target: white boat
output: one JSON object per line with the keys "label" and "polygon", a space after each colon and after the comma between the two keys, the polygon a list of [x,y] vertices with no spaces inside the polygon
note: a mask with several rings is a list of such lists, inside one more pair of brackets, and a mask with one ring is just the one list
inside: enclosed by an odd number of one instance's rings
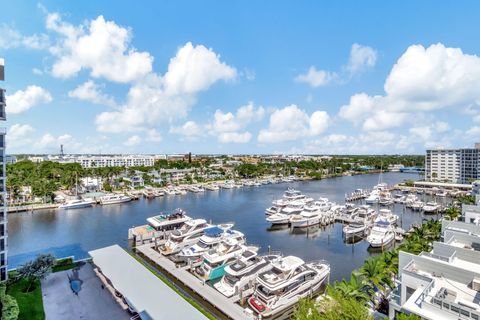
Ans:
{"label": "white boat", "polygon": [[314,204],[312,205],[305,205],[303,209],[300,214],[295,214],[290,217],[290,221],[291,227],[296,228],[302,228],[317,225],[321,223],[322,216],[322,212],[319,206]]}
{"label": "white boat", "polygon": [[382,192],[379,194],[379,198],[378,203],[383,206],[389,206],[393,204],[394,202],[394,198],[393,200],[392,196],[390,192]]}
{"label": "white boat", "polygon": [[286,214],[282,213],[275,213],[277,214],[273,214],[266,217],[266,221],[274,225],[288,224],[289,222],[290,216]]}
{"label": "white boat", "polygon": [[147,218],[147,221],[150,226],[157,231],[165,231],[177,229],[182,227],[187,221],[191,220],[191,218],[185,214],[187,213],[181,209],[177,209],[169,214],[162,214]]}
{"label": "white boat", "polygon": [[272,262],[281,258],[280,255],[274,255],[258,256],[256,251],[247,250],[232,264],[225,268],[225,274],[220,281],[214,284],[214,287],[220,292],[227,297],[230,297],[245,291],[253,288],[254,281],[258,274],[269,270],[273,267]]}
{"label": "white boat", "polygon": [[211,185],[206,185],[205,188],[206,190],[213,191],[218,191],[220,189],[218,185],[214,184],[209,184]]}
{"label": "white boat", "polygon": [[423,206],[424,208],[424,203],[421,201],[416,201],[414,202],[409,205],[412,210],[414,211],[418,211],[422,210]]}
{"label": "white boat", "polygon": [[368,226],[362,223],[358,222],[353,222],[343,228],[343,232],[345,236],[346,239],[358,236],[360,237],[365,235],[367,233],[368,227]]}
{"label": "white boat", "polygon": [[176,195],[176,193],[174,189],[172,188],[166,188],[164,191],[165,194],[168,195]]}
{"label": "white boat", "polygon": [[100,202],[102,205],[106,205],[122,203],[131,201],[133,199],[130,197],[125,195],[117,194],[109,194],[100,198]]}
{"label": "white boat", "polygon": [[233,189],[235,186],[236,185],[232,182],[226,182],[220,186],[224,189]]}
{"label": "white boat", "polygon": [[289,203],[296,200],[302,200],[306,198],[306,196],[304,195],[299,191],[292,188],[288,188],[285,192],[281,199],[277,199],[272,202],[274,206],[285,206]]}
{"label": "white boat", "polygon": [[383,247],[388,245],[395,239],[395,235],[392,227],[388,221],[377,221],[371,230],[369,236],[367,237],[367,241],[373,249],[374,248]]}
{"label": "white boat", "polygon": [[258,251],[258,247],[248,247],[240,243],[236,239],[228,238],[223,241],[215,248],[210,250],[203,255],[203,261],[201,265],[195,269],[195,275],[201,279],[208,281],[215,280],[222,277],[225,273],[225,268],[236,261],[239,256],[240,256],[248,250],[256,253]]}
{"label": "white boat", "polygon": [[380,197],[379,192],[378,190],[374,189],[365,200],[365,203],[368,204],[374,204],[378,203]]}
{"label": "white boat", "polygon": [[272,207],[268,207],[265,211],[266,216],[278,213],[280,213],[283,208],[284,207],[276,206],[270,206]]}
{"label": "white boat", "polygon": [[58,207],[61,209],[66,209],[64,210],[73,209],[90,207],[93,205],[94,201],[91,199],[74,199],[76,200],[71,200],[67,201]]}
{"label": "white boat", "polygon": [[262,273],[257,276],[256,281],[257,285],[254,294],[248,299],[248,303],[251,309],[262,318],[275,318],[294,305],[300,299],[313,294],[318,291],[329,275],[330,271],[330,267],[328,263],[322,261],[311,263],[306,263],[300,258],[293,256],[287,256],[272,263],[272,269]]}
{"label": "white boat", "polygon": [[164,255],[169,255],[177,253],[184,249],[193,245],[199,241],[200,237],[204,234],[204,230],[209,227],[212,227],[203,219],[193,219],[187,221],[178,229],[171,232],[168,239],[166,243],[160,247],[160,252]]}
{"label": "white boat", "polygon": [[427,202],[422,208],[423,212],[426,214],[436,213],[438,210],[440,206],[435,202]]}
{"label": "white boat", "polygon": [[390,209],[380,209],[375,221],[375,222],[382,221],[387,221],[390,225],[394,226],[398,222],[399,218],[398,215],[393,214]]}
{"label": "white boat", "polygon": [[302,212],[305,205],[305,202],[302,200],[294,200],[296,201],[292,201],[286,206],[282,209],[281,213],[289,215],[298,214]]}
{"label": "white boat", "polygon": [[177,255],[177,259],[188,262],[196,262],[201,261],[202,255],[212,249],[214,249],[223,241],[228,238],[232,238],[236,240],[239,244],[243,244],[245,240],[244,234],[240,232],[235,230],[231,230],[234,224],[227,224],[223,225],[219,225],[208,228],[204,230],[204,234],[199,238],[198,242],[191,246],[183,249]]}

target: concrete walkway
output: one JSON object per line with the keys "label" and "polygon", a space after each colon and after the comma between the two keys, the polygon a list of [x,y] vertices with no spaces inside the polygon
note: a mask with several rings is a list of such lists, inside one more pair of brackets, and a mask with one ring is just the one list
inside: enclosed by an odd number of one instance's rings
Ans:
{"label": "concrete walkway", "polygon": [[102,289],[100,280],[95,276],[91,264],[87,263],[78,270],[79,279],[83,281],[80,292],[76,295],[71,291],[68,275],[72,275],[72,270],[69,270],[51,274],[48,278],[42,281],[42,290],[45,315],[47,320],[75,320],[79,319],[90,320],[100,320],[111,319],[126,320],[130,319],[128,312],[123,310],[114,300],[110,293],[106,289]]}

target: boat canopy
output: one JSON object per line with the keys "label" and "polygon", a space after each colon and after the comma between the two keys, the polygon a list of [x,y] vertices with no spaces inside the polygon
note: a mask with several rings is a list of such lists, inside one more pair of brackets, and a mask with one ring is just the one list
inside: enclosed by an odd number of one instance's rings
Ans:
{"label": "boat canopy", "polygon": [[218,227],[219,226],[214,226],[209,228],[208,228],[204,230],[204,234],[211,237],[217,237],[224,233],[224,231],[223,229]]}
{"label": "boat canopy", "polygon": [[378,220],[380,221],[376,222],[377,225],[384,226],[388,226],[391,224],[387,221],[383,220]]}

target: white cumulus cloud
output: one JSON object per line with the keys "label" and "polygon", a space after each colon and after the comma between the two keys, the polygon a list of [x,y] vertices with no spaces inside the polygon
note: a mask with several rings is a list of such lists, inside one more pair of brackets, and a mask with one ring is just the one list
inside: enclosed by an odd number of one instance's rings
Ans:
{"label": "white cumulus cloud", "polygon": [[43,34],[35,34],[27,36],[22,34],[14,28],[6,24],[0,24],[0,49],[12,49],[22,47],[29,49],[46,49],[49,44],[49,39],[47,35]]}
{"label": "white cumulus cloud", "polygon": [[326,112],[322,111],[316,111],[310,116],[304,111],[299,108],[295,105],[291,105],[283,108],[275,110],[270,117],[268,129],[263,129],[259,132],[258,141],[264,143],[271,143],[296,140],[302,137],[309,136],[316,136],[324,132],[328,127],[330,118]]}
{"label": "white cumulus cloud", "polygon": [[153,57],[147,52],[140,52],[131,46],[132,33],[130,29],[122,27],[111,21],[106,21],[104,17],[100,15],[96,19],[88,21],[81,25],[75,26],[62,20],[58,13],[48,13],[46,24],[47,28],[61,36],[61,40],[49,50],[57,58],[52,68],[52,73],[55,77],[66,78],[74,76],[83,69],[89,70],[92,77],[97,78],[103,77],[108,80],[121,83],[127,83],[143,77],[152,71]]}
{"label": "white cumulus cloud", "polygon": [[106,94],[102,93],[102,87],[90,79],[73,90],[68,92],[68,96],[74,98],[94,103],[108,106],[112,106],[112,107],[116,105],[115,101],[113,97]]}
{"label": "white cumulus cloud", "polygon": [[307,73],[298,75],[294,80],[301,83],[305,83],[313,87],[317,87],[324,86],[328,84],[332,81],[337,78],[337,74],[335,73],[323,70],[316,70],[315,66],[311,66]]}
{"label": "white cumulus cloud", "polygon": [[130,137],[124,142],[125,147],[126,146],[130,146],[129,147],[135,146],[140,144],[142,140],[138,135],[134,135]]}
{"label": "white cumulus cloud", "polygon": [[24,90],[17,90],[14,94],[6,96],[7,104],[7,112],[12,114],[16,114],[24,112],[37,105],[42,104],[49,103],[53,100],[51,95],[48,91],[41,87],[35,85],[31,85]]}
{"label": "white cumulus cloud", "polygon": [[376,64],[377,58],[377,51],[369,46],[365,46],[355,43],[354,43],[351,48],[350,56],[349,61],[346,67],[347,71],[352,75],[357,74],[363,71],[368,68],[372,68]]}

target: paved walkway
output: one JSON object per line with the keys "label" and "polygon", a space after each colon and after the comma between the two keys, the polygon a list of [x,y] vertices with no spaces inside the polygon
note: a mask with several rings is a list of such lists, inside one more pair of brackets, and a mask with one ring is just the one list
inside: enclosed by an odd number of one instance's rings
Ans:
{"label": "paved walkway", "polygon": [[83,282],[81,286],[81,291],[76,295],[71,291],[68,275],[72,275],[72,270],[69,270],[51,274],[48,278],[42,281],[42,289],[44,306],[46,319],[51,320],[75,320],[79,319],[86,320],[100,320],[111,319],[126,320],[130,319],[128,312],[124,311],[114,300],[110,293],[106,289],[102,289],[100,280],[95,276],[91,264],[87,263],[80,268],[78,273],[79,277]]}

